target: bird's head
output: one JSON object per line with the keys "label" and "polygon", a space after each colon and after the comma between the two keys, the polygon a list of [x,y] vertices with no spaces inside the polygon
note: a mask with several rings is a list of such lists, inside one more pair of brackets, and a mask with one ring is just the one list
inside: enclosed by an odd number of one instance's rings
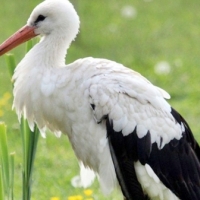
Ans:
{"label": "bird's head", "polygon": [[27,22],[27,26],[32,27],[33,27],[35,34],[46,35],[47,35],[51,34],[55,32],[59,32],[65,34],[69,34],[69,30],[74,36],[78,33],[79,25],[79,19],[77,14],[72,4],[67,0],[46,0],[37,6],[35,8],[32,12]]}
{"label": "bird's head", "polygon": [[75,38],[79,30],[79,25],[80,23],[79,18],[72,4],[67,0],[45,0],[37,6],[35,8],[32,12],[27,22],[27,24],[9,38],[0,46],[0,55],[2,55],[14,48],[20,44],[27,41],[35,36],[40,35],[45,37],[51,35],[57,37],[67,37],[70,42]]}

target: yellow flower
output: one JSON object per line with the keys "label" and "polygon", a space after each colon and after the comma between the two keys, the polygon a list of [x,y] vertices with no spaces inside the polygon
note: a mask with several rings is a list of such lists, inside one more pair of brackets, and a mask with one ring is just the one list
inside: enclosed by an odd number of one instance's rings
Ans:
{"label": "yellow flower", "polygon": [[88,190],[84,190],[84,194],[87,196],[91,196],[93,193],[94,192],[90,189],[86,189]]}
{"label": "yellow flower", "polygon": [[83,200],[83,197],[80,195],[75,195],[77,196],[72,196],[68,197],[68,200]]}
{"label": "yellow flower", "polygon": [[1,107],[6,105],[6,101],[2,98],[0,100],[0,105]]}
{"label": "yellow flower", "polygon": [[9,92],[5,92],[3,96],[3,97],[5,100],[9,100],[11,98],[11,94]]}
{"label": "yellow flower", "polygon": [[60,198],[58,197],[51,197],[51,200],[60,200]]}
{"label": "yellow flower", "polygon": [[11,94],[8,92],[4,93],[4,94],[2,98],[0,98],[0,107],[2,107],[8,105],[8,101],[11,97]]}

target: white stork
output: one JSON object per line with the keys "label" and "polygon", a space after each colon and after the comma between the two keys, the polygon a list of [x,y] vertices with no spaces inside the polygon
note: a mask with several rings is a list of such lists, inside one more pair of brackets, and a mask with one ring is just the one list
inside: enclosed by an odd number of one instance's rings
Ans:
{"label": "white stork", "polygon": [[86,58],[80,59],[68,65],[65,65],[66,50],[75,38],[79,30],[79,18],[72,4],[67,0],[45,0],[34,9],[28,20],[26,25],[7,40],[0,47],[0,56],[20,44],[37,35],[42,35],[41,41],[30,50],[18,65],[13,76],[14,84],[14,105],[19,118],[23,114],[27,119],[32,130],[35,122],[43,134],[47,127],[58,136],[61,132],[67,134],[77,157],[84,166],[89,168],[98,174],[101,187],[105,193],[109,193],[115,186],[119,184],[125,199],[130,200],[158,199],[163,200],[200,200],[200,149],[186,121],[165,101],[169,96],[165,91],[155,86],[138,73],[115,62],[106,59]]}

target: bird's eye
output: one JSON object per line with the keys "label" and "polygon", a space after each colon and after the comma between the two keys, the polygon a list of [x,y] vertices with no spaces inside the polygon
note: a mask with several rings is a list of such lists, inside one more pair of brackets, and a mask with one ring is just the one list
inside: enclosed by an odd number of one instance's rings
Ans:
{"label": "bird's eye", "polygon": [[36,20],[35,23],[36,24],[41,21],[45,21],[44,20],[46,17],[42,15],[39,15]]}

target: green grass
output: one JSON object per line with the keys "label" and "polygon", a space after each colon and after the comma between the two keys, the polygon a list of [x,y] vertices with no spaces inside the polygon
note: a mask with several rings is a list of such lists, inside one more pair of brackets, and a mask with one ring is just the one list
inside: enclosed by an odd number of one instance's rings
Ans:
{"label": "green grass", "polygon": [[[200,134],[199,136],[200,125],[199,121],[200,115],[200,110],[198,107],[200,96],[199,77],[200,63],[199,59],[200,51],[200,24],[199,0],[190,1],[184,0],[164,0],[160,1],[156,0],[149,1],[141,0],[130,0],[116,1],[112,0],[90,1],[82,1],[74,0],[81,19],[81,31],[77,39],[72,45],[68,52],[67,63],[79,58],[89,56],[107,58],[121,63],[141,73],[153,83],[167,90],[171,95],[170,104],[183,115],[190,125],[196,137],[200,142]],[[79,171],[77,161],[68,141],[66,136],[63,136],[59,139],[49,133],[46,139],[40,138],[35,163],[35,170],[33,176],[33,199],[49,200],[53,196],[57,196],[64,200],[71,195],[82,194],[84,189],[75,189],[71,186],[70,181],[73,176],[77,175]],[[4,40],[20,27],[24,25],[33,7],[41,1],[6,0],[2,0],[0,8],[0,41]],[[21,166],[22,160],[21,141],[16,114],[11,109],[12,99],[7,99],[5,105],[1,106],[0,109],[4,111],[4,115],[0,118],[1,121],[5,121],[8,126],[8,142],[10,147],[10,151],[16,151],[15,160],[15,195],[16,199],[21,199]],[[12,88],[6,65],[5,58],[0,57],[0,101],[6,92],[11,92]],[[121,9],[126,5],[134,6],[137,11],[137,16],[133,19],[126,19],[121,16]],[[161,61],[167,61],[171,67],[170,73],[160,75],[155,73],[154,66]],[[96,199],[120,199],[119,195],[114,194],[110,197],[102,197],[97,181],[92,188],[94,192]],[[23,58],[25,46],[22,45],[13,51],[16,56],[17,63]]]}

